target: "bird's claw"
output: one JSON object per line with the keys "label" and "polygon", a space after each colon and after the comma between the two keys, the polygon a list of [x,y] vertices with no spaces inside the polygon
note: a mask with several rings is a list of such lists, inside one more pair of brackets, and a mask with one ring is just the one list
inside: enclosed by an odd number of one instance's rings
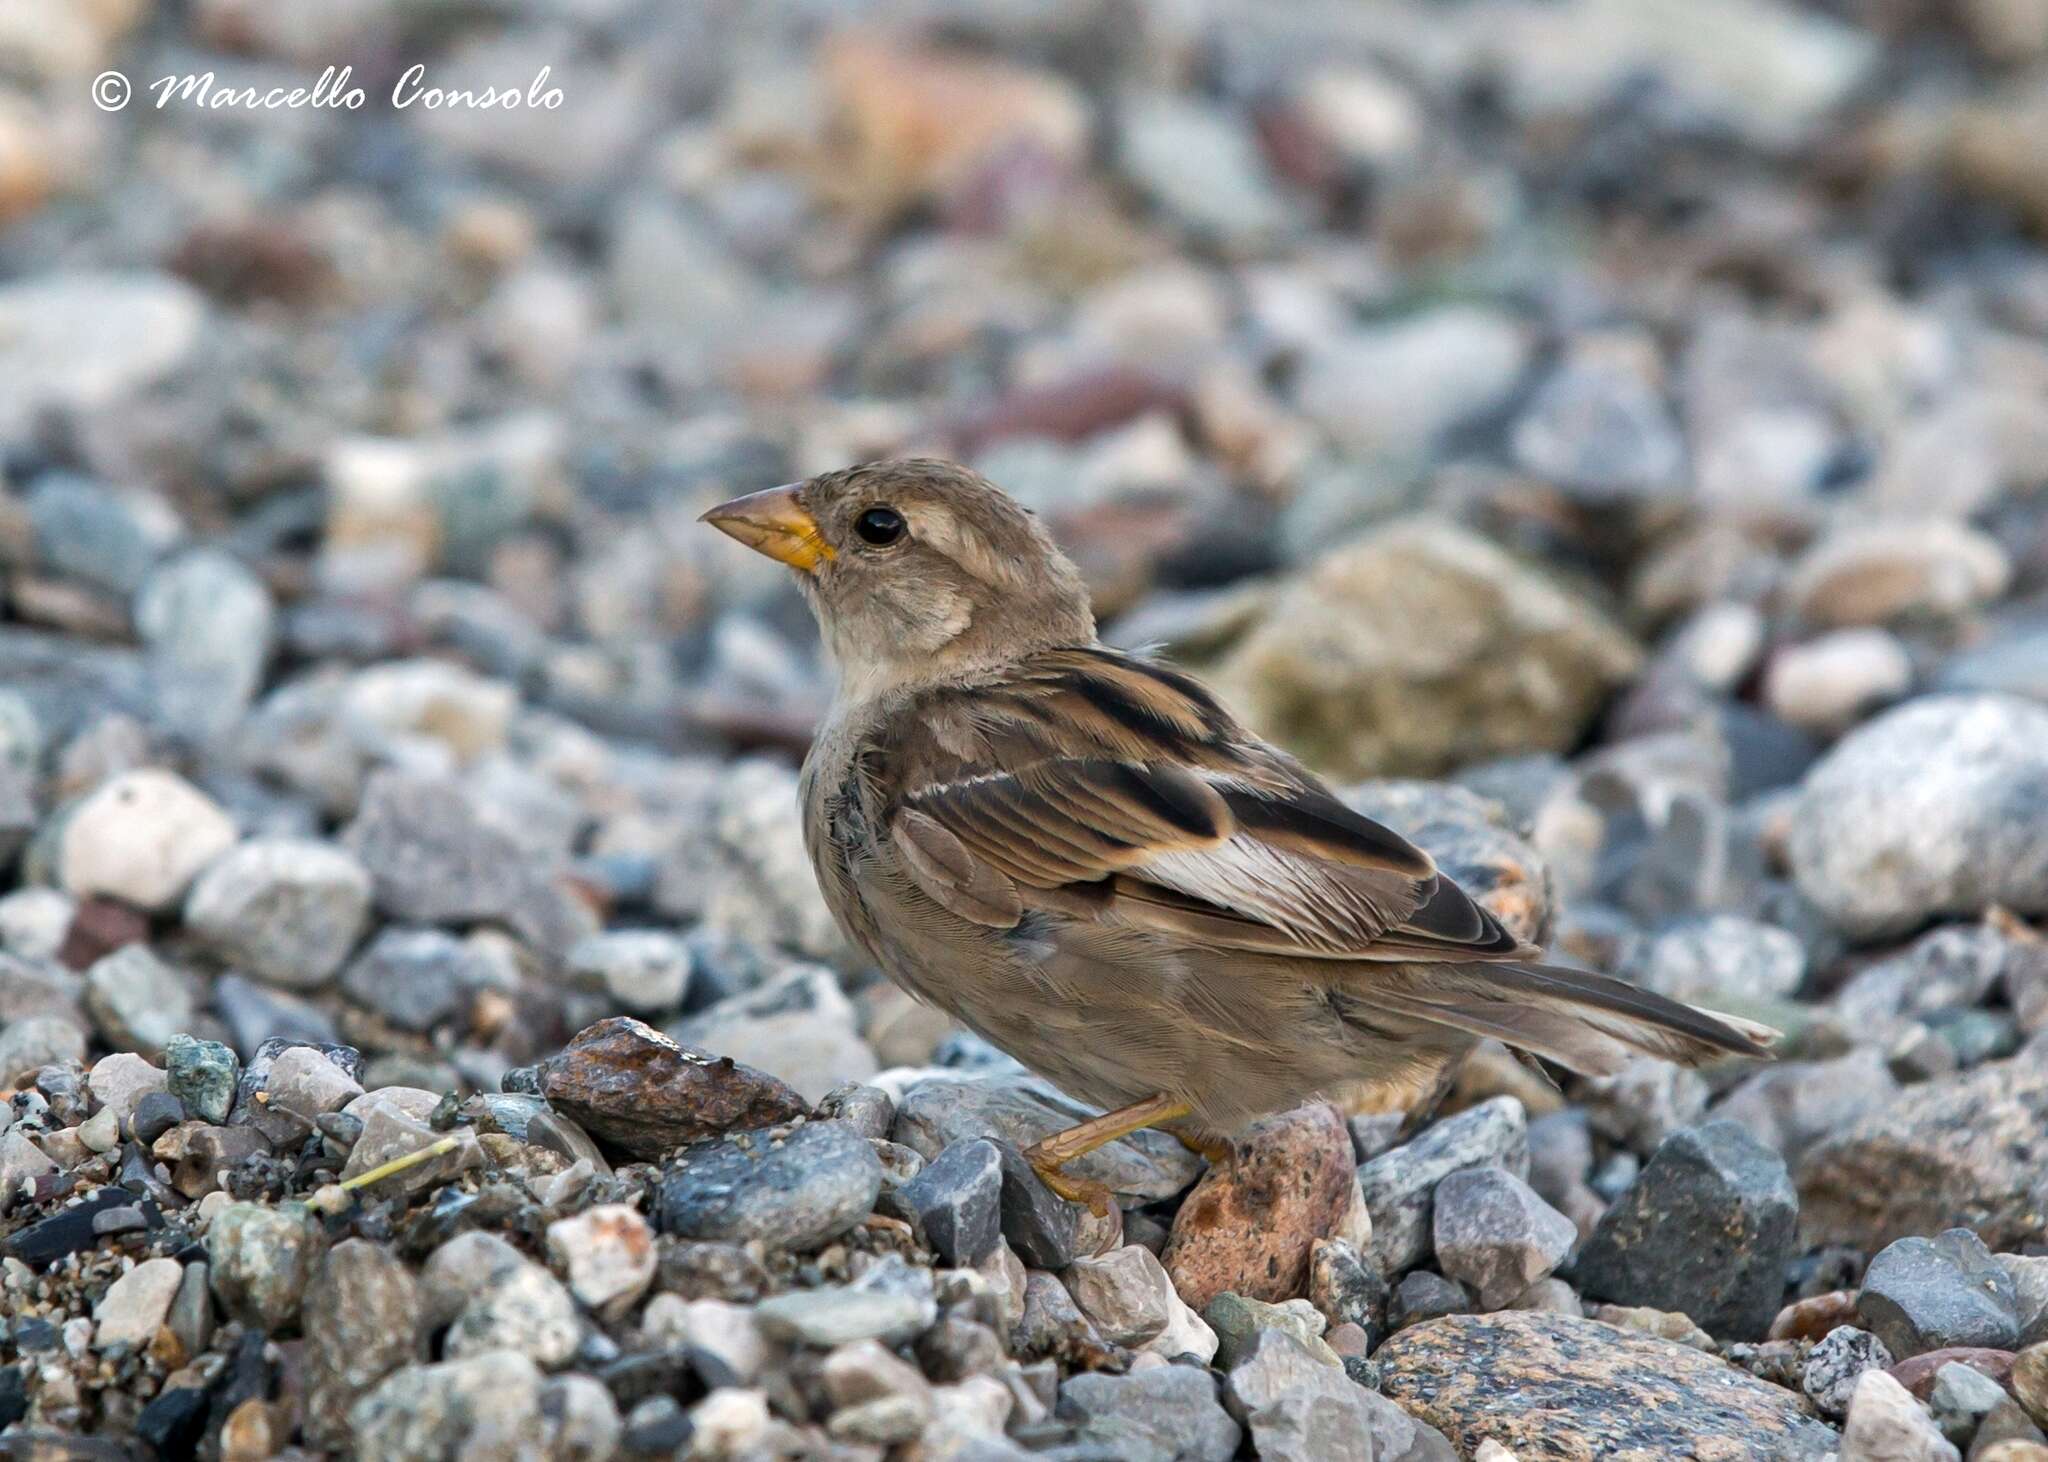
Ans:
{"label": "bird's claw", "polygon": [[1105,1184],[1066,1173],[1059,1164],[1027,1151],[1025,1155],[1042,1182],[1054,1193],[1066,1201],[1085,1204],[1096,1218],[1107,1217],[1114,1200],[1112,1191]]}

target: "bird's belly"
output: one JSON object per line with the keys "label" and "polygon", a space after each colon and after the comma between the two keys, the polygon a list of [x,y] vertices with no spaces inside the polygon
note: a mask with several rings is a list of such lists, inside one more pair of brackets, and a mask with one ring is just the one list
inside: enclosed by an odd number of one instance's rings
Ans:
{"label": "bird's belly", "polygon": [[1363,1082],[1385,1079],[1414,1062],[1417,1051],[1365,1048],[1335,1019],[1318,991],[1307,983],[1241,975],[1224,979],[1221,989],[1145,949],[1088,952],[1035,950],[1029,942],[993,938],[965,956],[957,943],[920,953],[915,939],[897,943],[898,957],[883,963],[892,978],[1077,1099],[1109,1110],[1162,1093],[1187,1101],[1195,1112],[1195,1125],[1218,1134],[1232,1134],[1254,1119]]}

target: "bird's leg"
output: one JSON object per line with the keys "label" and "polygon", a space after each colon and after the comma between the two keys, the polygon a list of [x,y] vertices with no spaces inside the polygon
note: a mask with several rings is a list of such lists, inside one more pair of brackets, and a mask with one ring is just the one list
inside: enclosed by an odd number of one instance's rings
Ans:
{"label": "bird's leg", "polygon": [[1233,1146],[1227,1139],[1180,1127],[1166,1128],[1184,1147],[1202,1157],[1212,1165],[1221,1165],[1233,1156]]}
{"label": "bird's leg", "polygon": [[1109,1143],[1147,1127],[1184,1118],[1192,1113],[1187,1103],[1162,1093],[1088,1120],[1044,1138],[1024,1151],[1025,1158],[1051,1190],[1068,1201],[1085,1202],[1098,1217],[1107,1214],[1112,1194],[1103,1184],[1065,1174],[1061,1168]]}

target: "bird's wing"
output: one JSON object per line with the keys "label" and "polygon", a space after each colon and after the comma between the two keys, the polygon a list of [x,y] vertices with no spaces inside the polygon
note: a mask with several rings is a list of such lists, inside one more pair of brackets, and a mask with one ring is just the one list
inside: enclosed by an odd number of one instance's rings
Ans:
{"label": "bird's wing", "polygon": [[1232,949],[1337,959],[1487,959],[1530,952],[1404,838],[1349,809],[1309,774],[1238,727],[1200,686],[1170,670],[1108,651],[1070,650],[1036,656],[1001,679],[933,697],[897,718],[899,733],[874,770],[889,783],[887,832],[904,867],[930,896],[963,918],[1007,928],[1033,908]]}
{"label": "bird's wing", "polygon": [[1195,681],[1144,661],[1092,648],[1042,653],[996,680],[936,693],[905,709],[865,757],[862,774],[880,795],[885,833],[907,875],[944,908],[987,927],[1018,928],[1033,911],[1061,916],[1053,938],[1129,932],[1168,940],[1192,969],[1224,961],[1231,972],[1319,976],[1346,1022],[1392,1042],[1421,1027],[1495,1037],[1586,1073],[1613,1073],[1639,1052],[1697,1064],[1723,1054],[1764,1055],[1773,1031],[1677,1003],[1604,976],[1548,966],[1401,836],[1348,808],[1313,776],[1236,725]]}

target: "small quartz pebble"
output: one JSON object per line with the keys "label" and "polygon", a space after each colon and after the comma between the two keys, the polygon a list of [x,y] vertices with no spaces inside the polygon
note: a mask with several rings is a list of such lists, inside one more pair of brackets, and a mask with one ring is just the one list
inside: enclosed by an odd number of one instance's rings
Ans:
{"label": "small quartz pebble", "polygon": [[183,1267],[174,1259],[162,1258],[145,1261],[117,1279],[94,1309],[94,1345],[101,1350],[122,1344],[138,1350],[148,1345],[166,1319],[183,1277]]}
{"label": "small quartz pebble", "polygon": [[552,1223],[546,1232],[549,1254],[567,1269],[570,1290],[581,1303],[613,1318],[625,1313],[654,1280],[656,1255],[652,1229],[637,1211],[623,1204],[597,1205],[578,1215]]}

